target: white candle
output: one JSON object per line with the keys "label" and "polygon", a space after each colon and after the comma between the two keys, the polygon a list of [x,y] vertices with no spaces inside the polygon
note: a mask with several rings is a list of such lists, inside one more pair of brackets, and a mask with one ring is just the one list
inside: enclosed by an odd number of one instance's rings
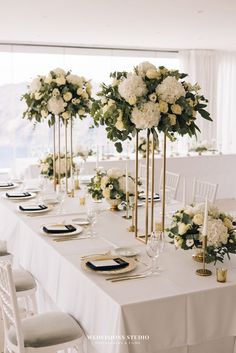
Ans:
{"label": "white candle", "polygon": [[186,180],[184,177],[183,182],[183,207],[186,207]]}
{"label": "white candle", "polygon": [[128,183],[128,162],[126,159],[126,194],[129,190]]}
{"label": "white candle", "polygon": [[203,228],[202,235],[205,236],[207,235],[208,219],[208,198],[206,197],[205,205],[204,218]]}
{"label": "white candle", "polygon": [[97,144],[96,158],[96,171],[98,169],[99,163],[99,147]]}

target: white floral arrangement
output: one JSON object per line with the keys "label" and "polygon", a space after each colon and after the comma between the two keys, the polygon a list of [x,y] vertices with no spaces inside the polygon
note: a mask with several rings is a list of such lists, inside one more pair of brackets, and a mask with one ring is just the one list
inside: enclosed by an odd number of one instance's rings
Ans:
{"label": "white floral arrangement", "polygon": [[189,150],[189,151],[193,151],[202,154],[200,153],[208,151],[212,149],[212,145],[205,140],[203,141],[197,141],[194,143],[192,145]]}
{"label": "white floral arrangement", "polygon": [[91,84],[84,77],[75,75],[69,71],[67,72],[60,68],[56,68],[50,72],[47,76],[39,76],[33,79],[33,80],[29,86],[28,92],[23,95],[22,100],[26,101],[27,108],[23,113],[23,118],[26,118],[35,123],[39,123],[47,119],[50,126],[54,125],[56,116],[59,116],[65,123],[68,119],[72,119],[78,117],[81,119],[85,117],[90,111],[92,98],[91,97]]}
{"label": "white floral arrangement", "polygon": [[92,156],[93,152],[93,150],[88,148],[88,147],[80,145],[75,149],[75,156],[79,156],[80,157],[85,161],[87,160],[88,156]]}
{"label": "white floral arrangement", "polygon": [[[142,155],[144,157],[146,156],[147,148],[147,140],[146,138],[141,136],[140,138],[139,136],[138,146],[138,150]],[[152,143],[154,143],[154,147],[155,151],[158,151],[158,145],[156,141],[151,138],[150,137],[149,144],[149,152],[151,152],[152,148]]]}
{"label": "white floral arrangement", "polygon": [[88,185],[87,186],[88,193],[91,194],[91,195],[94,200],[101,200],[104,198],[103,193],[103,189],[101,188],[101,184],[102,178],[106,176],[107,174],[107,172],[102,168],[98,168],[97,167],[95,176],[92,177]]}
{"label": "white floral arrangement", "polygon": [[[43,175],[48,178],[51,179],[53,178],[53,154],[49,153],[39,161],[40,169],[40,174]],[[61,152],[60,157],[60,177],[64,178],[66,175],[66,161],[65,154]],[[58,178],[59,176],[59,161],[58,154],[55,154],[56,174],[56,178]],[[70,177],[71,171],[71,159],[67,157],[67,177]],[[73,161],[72,166],[73,164],[73,170],[75,170],[75,165]]]}
{"label": "white floral arrangement", "polygon": [[[207,263],[219,261],[223,262],[225,254],[230,258],[229,253],[236,253],[236,234],[232,222],[232,217],[222,212],[215,206],[211,205],[208,210],[207,244],[206,259]],[[204,218],[204,212],[205,204],[200,204],[194,207],[188,206],[187,208],[179,210],[173,215],[171,227],[167,229],[168,235],[176,247],[186,250],[197,248],[201,248],[202,244],[202,230]]]}
{"label": "white floral arrangement", "polygon": [[197,113],[203,118],[211,121],[210,115],[205,109],[207,105],[207,99],[199,93],[200,87],[197,83],[193,85],[183,80],[188,74],[181,73],[177,70],[169,70],[163,66],[158,67],[148,62],[144,62],[134,68],[134,72],[115,72],[110,74],[112,80],[111,84],[107,85],[103,83],[98,94],[99,99],[95,100],[92,105],[91,114],[93,116],[95,126],[101,125],[105,125],[108,138],[114,142],[118,152],[122,152],[122,141],[129,139],[138,131],[148,129],[152,132],[156,141],[158,132],[165,132],[169,138],[173,139],[175,133],[182,135],[188,134],[191,137],[196,135],[196,131],[200,131],[196,123]]}
{"label": "white floral arrangement", "polygon": [[[101,171],[103,172],[98,171],[93,179],[89,185],[89,191],[93,197],[94,189],[94,184],[99,191],[99,195],[100,199],[104,198],[108,200],[117,200],[121,202],[126,200],[126,178],[125,173],[122,169],[118,168],[112,168],[107,171]],[[135,182],[133,177],[129,175],[128,178],[128,186],[130,195],[134,195],[135,191]]]}

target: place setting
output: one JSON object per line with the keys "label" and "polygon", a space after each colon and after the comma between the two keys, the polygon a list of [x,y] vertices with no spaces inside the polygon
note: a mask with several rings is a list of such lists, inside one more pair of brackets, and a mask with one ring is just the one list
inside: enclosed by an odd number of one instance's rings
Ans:
{"label": "place setting", "polygon": [[52,239],[53,241],[58,242],[62,242],[76,240],[86,239],[91,238],[91,235],[86,232],[84,233],[86,234],[80,234],[86,229],[85,225],[81,226],[75,223],[68,221],[64,221],[60,222],[56,223],[45,224],[40,227],[40,232],[44,235]]}
{"label": "place setting", "polygon": [[20,205],[17,206],[17,210],[22,213],[28,215],[35,215],[44,213],[49,212],[53,209],[53,206],[45,204],[41,204],[36,203],[32,204],[28,204]]}
{"label": "place setting", "polygon": [[15,201],[22,200],[20,201],[32,199],[36,197],[36,194],[32,192],[24,191],[19,191],[13,192],[13,191],[11,192],[7,192],[3,194],[2,193],[2,197],[9,200]]}
{"label": "place setting", "polygon": [[3,190],[10,190],[15,188],[18,187],[18,183],[12,182],[10,182],[0,181],[0,191]]}

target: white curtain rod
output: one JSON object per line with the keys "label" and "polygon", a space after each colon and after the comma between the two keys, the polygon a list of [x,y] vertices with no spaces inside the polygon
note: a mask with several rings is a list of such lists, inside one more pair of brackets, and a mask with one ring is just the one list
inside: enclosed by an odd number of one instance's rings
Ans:
{"label": "white curtain rod", "polygon": [[100,46],[85,46],[77,45],[79,46],[74,45],[62,44],[56,44],[28,43],[20,42],[22,43],[16,42],[0,42],[0,46],[6,45],[15,46],[22,46],[35,47],[62,48],[80,49],[105,50],[111,50],[124,51],[145,52],[150,52],[171,53],[178,53],[178,50],[156,49],[152,49],[132,48],[112,47]]}

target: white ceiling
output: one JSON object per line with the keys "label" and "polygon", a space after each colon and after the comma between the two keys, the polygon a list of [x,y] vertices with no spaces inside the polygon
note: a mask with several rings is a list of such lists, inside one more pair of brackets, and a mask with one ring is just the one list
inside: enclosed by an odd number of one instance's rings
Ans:
{"label": "white ceiling", "polygon": [[10,0],[6,1],[0,0],[0,42],[30,43],[93,46],[157,49],[176,49],[187,48],[236,50],[236,0],[122,0]]}

